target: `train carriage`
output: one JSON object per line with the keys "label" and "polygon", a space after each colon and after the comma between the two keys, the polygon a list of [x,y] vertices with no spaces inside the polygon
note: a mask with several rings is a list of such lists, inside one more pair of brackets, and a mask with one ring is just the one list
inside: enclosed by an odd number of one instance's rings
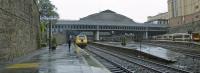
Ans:
{"label": "train carriage", "polygon": [[178,41],[188,41],[192,40],[190,41],[200,42],[200,33],[194,33],[190,34],[186,33],[176,33],[172,34],[168,34],[155,36],[152,37],[156,40],[165,40]]}

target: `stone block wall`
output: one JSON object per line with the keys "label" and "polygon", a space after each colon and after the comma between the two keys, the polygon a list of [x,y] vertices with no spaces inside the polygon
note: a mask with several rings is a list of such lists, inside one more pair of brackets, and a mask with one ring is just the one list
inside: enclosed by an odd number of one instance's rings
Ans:
{"label": "stone block wall", "polygon": [[200,33],[200,21],[196,21],[196,22],[185,24],[181,26],[173,28],[171,28],[169,29],[169,33],[187,33],[189,31],[197,32]]}
{"label": "stone block wall", "polygon": [[177,27],[183,25],[182,19],[183,21],[183,16],[178,16],[180,17],[176,17],[169,19],[169,26],[173,28],[173,27]]}
{"label": "stone block wall", "polygon": [[1,61],[11,61],[15,58],[26,54],[31,52],[36,49],[37,49],[37,41],[39,30],[39,13],[37,5],[38,4],[34,1],[36,0],[0,0],[0,59],[0,63],[2,63]]}
{"label": "stone block wall", "polygon": [[57,41],[58,46],[59,45],[64,44],[67,42],[66,35],[67,34],[60,32],[62,33],[53,33],[53,37],[55,37]]}
{"label": "stone block wall", "polygon": [[169,19],[169,26],[173,28],[175,27],[184,26],[186,24],[191,24],[192,22],[196,22],[200,21],[200,11],[198,12],[193,14],[182,16],[180,16],[172,18]]}

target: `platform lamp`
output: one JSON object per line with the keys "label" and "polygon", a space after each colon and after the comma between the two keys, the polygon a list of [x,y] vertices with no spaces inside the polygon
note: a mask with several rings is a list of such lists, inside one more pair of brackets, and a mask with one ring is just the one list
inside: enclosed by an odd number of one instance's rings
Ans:
{"label": "platform lamp", "polygon": [[[190,38],[189,42],[191,43],[192,39],[192,35],[193,31],[191,30],[194,28],[190,28],[188,31],[188,34],[190,34]],[[192,18],[192,25],[194,25],[194,18]]]}
{"label": "platform lamp", "polygon": [[52,39],[52,26],[53,22],[54,22],[59,18],[55,16],[51,16],[49,17],[44,17],[40,18],[43,20],[47,20],[49,23],[48,27],[49,31],[48,33],[49,37],[48,41],[49,43],[49,50],[53,49],[52,48],[52,44],[51,39],[52,41],[51,37]]}
{"label": "platform lamp", "polygon": [[192,35],[193,31],[192,30],[188,30],[188,34],[190,35],[189,43],[189,47],[191,47]]}
{"label": "platform lamp", "polygon": [[142,47],[142,42],[143,38],[142,34],[138,34],[137,41],[139,42],[139,46],[140,54],[139,52],[138,57],[139,57],[143,54],[141,53]]}

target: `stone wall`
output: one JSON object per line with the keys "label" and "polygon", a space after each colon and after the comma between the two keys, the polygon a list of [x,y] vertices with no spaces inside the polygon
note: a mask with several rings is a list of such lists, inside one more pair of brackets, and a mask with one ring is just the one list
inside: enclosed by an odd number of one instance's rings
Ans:
{"label": "stone wall", "polygon": [[192,22],[196,22],[200,21],[200,11],[198,12],[193,14],[182,16],[180,16],[172,18],[169,19],[169,26],[171,27],[175,27],[184,26],[186,23],[186,25],[192,23]]}
{"label": "stone wall", "polygon": [[187,33],[188,31],[199,32],[200,34],[200,21],[196,21],[196,22],[185,24],[184,25],[172,28],[169,29],[169,33]]}
{"label": "stone wall", "polygon": [[33,51],[33,50],[37,49],[37,36],[39,32],[38,30],[39,24],[39,13],[37,5],[35,1],[33,0],[0,0],[0,59],[0,63],[2,63],[1,61],[10,61],[17,57],[21,56]]}
{"label": "stone wall", "polygon": [[57,41],[57,44],[60,45],[66,43],[67,39],[66,38],[66,34],[63,32],[59,32],[61,33],[53,33],[53,37],[55,37]]}

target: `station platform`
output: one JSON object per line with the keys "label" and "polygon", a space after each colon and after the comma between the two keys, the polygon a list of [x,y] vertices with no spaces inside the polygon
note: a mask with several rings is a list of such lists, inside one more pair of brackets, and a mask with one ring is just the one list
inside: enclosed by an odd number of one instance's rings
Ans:
{"label": "station platform", "polygon": [[1,70],[0,69],[0,73],[110,73],[110,71],[106,69],[103,65],[94,58],[88,54],[88,53],[81,49],[77,46],[73,45],[72,46],[70,50],[70,52],[68,47],[65,43],[64,45],[58,46],[56,50],[52,51],[49,51],[48,48],[41,50],[46,52],[42,52],[39,54],[32,56],[29,60],[13,64],[10,64],[6,66],[6,67]]}
{"label": "station platform", "polygon": [[139,43],[131,42],[127,43],[127,44],[126,46],[122,46],[120,42],[95,42],[95,44],[99,44],[107,46],[113,46],[118,48],[127,49],[132,49],[129,51],[133,50],[137,52],[142,52],[142,53],[152,57],[155,57],[169,62],[173,62],[177,61],[177,58],[180,57],[186,57],[182,54],[178,53],[165,49],[161,47],[154,46],[142,44],[140,49],[140,45]]}
{"label": "station platform", "polygon": [[152,40],[150,41],[159,42],[164,42],[177,43],[181,43],[190,44],[199,45],[200,47],[200,42],[196,42],[192,41],[191,42],[187,41],[177,41],[165,40]]}

